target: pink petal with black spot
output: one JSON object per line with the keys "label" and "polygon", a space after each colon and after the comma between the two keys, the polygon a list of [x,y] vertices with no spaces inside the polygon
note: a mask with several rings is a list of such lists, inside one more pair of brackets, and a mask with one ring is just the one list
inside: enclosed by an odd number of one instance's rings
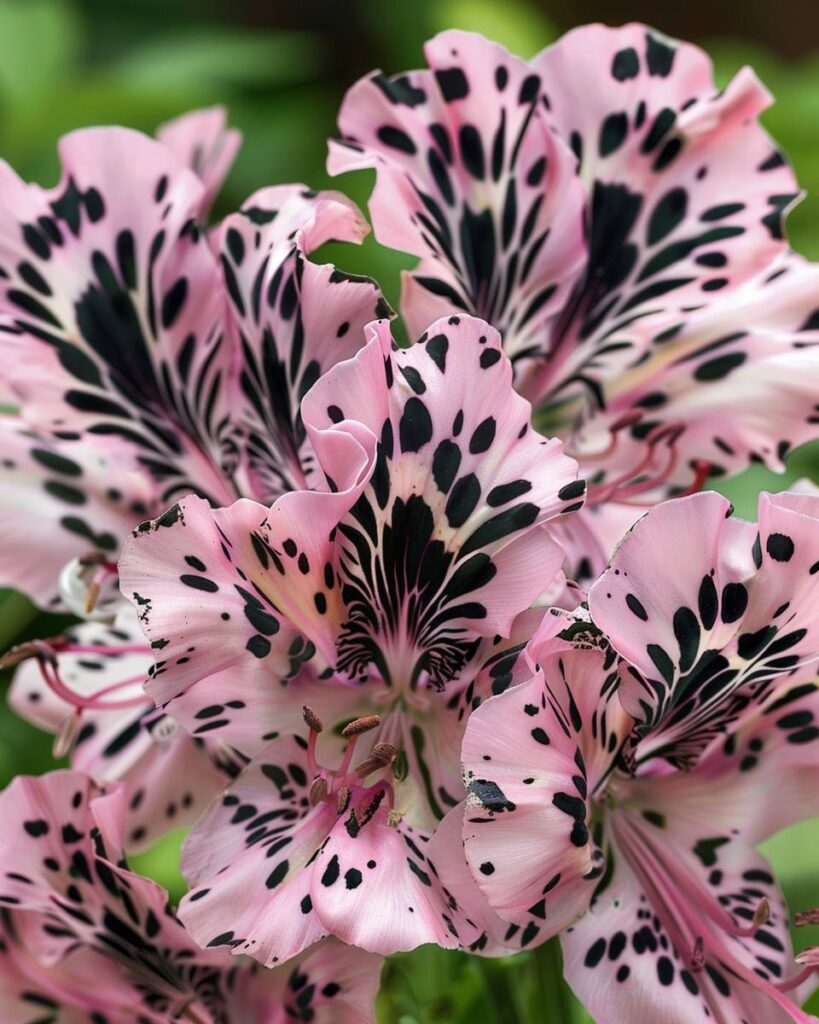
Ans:
{"label": "pink petal with black spot", "polygon": [[[465,851],[474,877],[493,910],[521,930],[521,944],[539,943],[559,932],[587,908],[603,868],[602,855],[590,833],[592,803],[616,762],[632,724],[616,699],[618,676],[612,651],[578,648],[554,636],[556,626],[549,615],[527,650],[533,673],[530,680],[488,700],[473,713],[467,725],[462,754],[468,796],[464,816]],[[575,628],[576,644],[581,642],[580,624]]]}
{"label": "pink petal with black spot", "polygon": [[239,212],[228,217],[219,227],[218,241],[228,297],[228,331],[242,363],[236,384],[236,421],[244,431],[245,492],[269,502],[292,488],[323,485],[323,475],[307,438],[300,411],[301,400],[316,380],[336,363],[352,356],[365,342],[364,326],[388,309],[375,283],[345,274],[331,265],[315,265],[308,258],[310,252],[330,239],[360,243],[369,229],[356,207],[337,192],[312,192],[300,184],[263,189],[248,198]]}
{"label": "pink petal with black spot", "polygon": [[540,79],[534,69],[499,46],[473,34],[451,30],[435,37],[424,48],[430,68],[389,78],[379,71],[359,81],[347,94],[338,117],[342,140],[331,145],[328,169],[333,173],[373,166],[378,174],[370,205],[376,236],[381,243],[422,257],[417,270],[405,276],[401,304],[412,334],[418,334],[433,320],[450,311],[471,312],[492,322],[503,333],[507,352],[515,361],[544,354],[549,332],[583,266],[586,254],[582,223],[585,190],[575,174],[575,159],[565,144],[548,129],[540,101]]}
{"label": "pink petal with black spot", "polygon": [[260,529],[268,510],[246,498],[227,509],[213,510],[203,500],[190,496],[135,534],[126,544],[120,567],[122,591],[134,604],[156,659],[145,688],[154,701],[183,723],[194,739],[228,742],[249,756],[282,732],[301,725],[301,706],[325,690],[311,673],[300,674],[303,665],[315,655],[315,648],[297,632],[277,607],[275,591],[265,584],[280,557],[267,544]]}
{"label": "pink petal with black spot", "polygon": [[[105,793],[79,772],[55,772],[38,779],[19,777],[0,797],[5,827],[0,846],[0,901],[13,912],[4,919],[11,930],[0,954],[0,992],[7,985],[15,996],[22,976],[30,983],[29,989],[65,1012],[58,1019],[97,1024],[88,1011],[107,1012],[119,1024],[116,1006],[128,1005],[128,1019],[160,1024],[187,1018],[209,1024],[263,1024],[310,1012],[316,1024],[370,1020],[381,960],[331,942],[312,948],[286,971],[260,972],[255,966],[237,965],[223,948],[200,949],[170,909],[167,894],[153,882],[126,869],[119,847],[125,809],[124,788]],[[94,984],[83,986],[94,969]]]}
{"label": "pink petal with black spot", "polygon": [[783,212],[799,196],[794,175],[757,119],[771,98],[749,69],[743,69],[724,90],[716,91],[707,55],[695,47],[670,41],[642,25],[632,24],[615,30],[592,24],[569,33],[534,60],[551,124],[580,157],[580,175],[589,187],[589,263],[570,326],[554,340],[549,364],[529,387],[543,396],[574,373],[600,380],[614,377],[648,347],[651,335],[686,322],[690,307],[721,302],[723,289],[737,286],[769,265],[786,247],[783,237]]}
{"label": "pink petal with black spot", "polygon": [[77,441],[53,441],[31,430],[18,416],[0,415],[0,483],[4,496],[0,516],[4,540],[0,553],[0,583],[20,590],[42,607],[59,610],[64,604],[57,585],[61,569],[72,559],[92,554],[115,561],[123,536],[149,511],[155,499],[155,487],[146,473],[133,467],[127,452],[108,445],[100,448]]}
{"label": "pink petal with black spot", "polygon": [[[612,866],[597,890],[590,911],[562,936],[566,979],[597,1022],[608,1024],[624,1020],[638,1024],[691,1024],[715,1019],[735,1024],[752,1020],[765,1024],[806,1023],[815,1019],[802,1011],[776,985],[795,975],[792,963],[785,905],[766,861],[758,853],[727,837],[690,834],[693,849],[679,846],[656,825],[628,811],[617,813],[629,820],[614,825],[607,855]],[[762,897],[768,901],[769,919],[755,930],[751,922]],[[731,934],[738,930],[754,934]]]}
{"label": "pink petal with black spot", "polygon": [[238,129],[227,127],[227,112],[222,106],[191,111],[169,121],[159,127],[156,134],[159,141],[172,152],[202,180],[205,190],[197,215],[202,218],[206,216],[232,165],[241,144],[242,137]]}
{"label": "pink petal with black spot", "polygon": [[819,502],[813,495],[760,495],[758,526],[732,519],[728,500],[710,491],[661,505],[640,520],[617,549],[609,568],[591,589],[589,601],[592,618],[636,671],[626,672],[620,693],[624,706],[640,722],[636,755],[641,764],[658,755],[680,765],[695,761],[702,749],[743,711],[749,700],[760,703],[798,667],[811,664],[819,657],[819,633],[817,627],[819,545],[815,536]]}
{"label": "pink petal with black spot", "polygon": [[163,505],[175,494],[194,490],[220,502],[236,497],[223,476],[235,456],[229,421],[228,379],[232,362],[222,327],[223,295],[217,261],[195,220],[203,195],[203,185],[164,146],[138,133],[119,128],[94,128],[70,133],[59,142],[63,179],[53,190],[23,184],[6,166],[0,220],[0,265],[6,270],[0,295],[0,314],[7,327],[0,335],[6,376],[18,395],[24,416],[38,429],[64,436],[86,431],[100,446],[110,439],[127,442],[135,460],[159,482]]}

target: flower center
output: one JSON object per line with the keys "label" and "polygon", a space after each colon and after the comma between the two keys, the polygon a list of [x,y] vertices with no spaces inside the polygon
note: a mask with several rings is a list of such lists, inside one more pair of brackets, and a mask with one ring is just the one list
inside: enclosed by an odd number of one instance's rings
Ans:
{"label": "flower center", "polygon": [[347,811],[354,791],[372,791],[372,801],[362,809],[360,804],[350,812],[354,824],[358,829],[370,820],[385,798],[387,802],[389,825],[397,825],[401,817],[394,812],[394,787],[387,773],[397,756],[397,749],[392,743],[381,741],[374,744],[366,757],[353,768],[353,758],[360,737],[381,726],[381,715],[370,715],[359,718],[347,724],[342,731],[342,737],[347,741],[340,765],[335,769],[326,768],[317,761],[316,752],[318,736],[323,730],[323,723],[312,708],[304,706],[303,715],[309,731],[307,753],[308,774],[311,779],[309,798],[312,806],[334,802],[339,816]]}

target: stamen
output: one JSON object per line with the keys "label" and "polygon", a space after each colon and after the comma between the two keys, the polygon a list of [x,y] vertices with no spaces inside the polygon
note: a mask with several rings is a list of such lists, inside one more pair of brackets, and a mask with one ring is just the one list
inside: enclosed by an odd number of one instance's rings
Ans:
{"label": "stamen", "polygon": [[397,755],[397,749],[393,744],[385,742],[379,742],[374,745],[371,752],[371,756],[381,761],[385,765],[391,764]]}
{"label": "stamen", "polygon": [[[395,828],[399,825],[403,817],[401,813],[396,811],[391,807],[388,812],[387,823],[388,827]],[[390,796],[392,791],[390,790]]]}
{"label": "stamen", "polygon": [[350,722],[342,731],[342,737],[347,738],[351,738],[356,737],[379,726],[381,722],[381,716],[376,714],[362,717]]}
{"label": "stamen", "polygon": [[390,765],[397,755],[397,749],[391,744],[382,742],[374,745],[370,757],[363,761],[356,769],[356,774],[359,778],[363,779],[373,772],[380,770]]}
{"label": "stamen", "polygon": [[349,804],[351,796],[351,792],[350,788],[345,786],[340,789],[337,796],[337,810],[339,814],[343,814],[346,810]]}
{"label": "stamen", "polygon": [[303,705],[303,718],[308,727],[311,732],[320,733],[323,731],[323,723],[313,709],[306,705]]}
{"label": "stamen", "polygon": [[[809,979],[816,972],[816,967],[811,964],[790,979],[776,983],[775,986],[780,992],[787,992],[797,987]],[[797,963],[804,963],[804,959],[813,951],[807,948],[795,958]]]}
{"label": "stamen", "polygon": [[308,706],[304,704],[303,709],[303,716],[309,730],[307,754],[308,771],[309,775],[314,776],[318,774],[318,770],[316,758],[316,748],[317,736],[323,731],[323,725],[317,714]]}
{"label": "stamen", "polygon": [[798,927],[809,925],[819,924],[819,908],[815,908],[810,910],[796,912],[794,916],[794,924]]}
{"label": "stamen", "polygon": [[379,726],[382,718],[378,715],[370,715],[351,721],[342,731],[342,736],[350,741],[345,749],[342,761],[336,774],[337,778],[344,779],[349,773],[355,747],[359,736]]}
{"label": "stamen", "polygon": [[573,452],[573,456],[579,463],[596,462],[611,455],[616,450],[618,443],[618,434],[625,429],[634,425],[644,417],[646,410],[638,409],[632,409],[622,414],[619,418],[609,425],[610,438],[605,447],[595,452]]}
{"label": "stamen", "polygon": [[309,792],[309,801],[311,806],[315,806],[326,798],[328,792],[328,788],[326,780],[323,776],[319,776],[314,779]]}
{"label": "stamen", "polygon": [[52,754],[55,759],[60,759],[68,755],[72,752],[81,728],[81,716],[78,710],[66,717],[57,734],[52,749]]}
{"label": "stamen", "polygon": [[0,669],[14,667],[31,658],[48,659],[56,668],[56,652],[70,642],[66,636],[56,636],[49,638],[29,641],[13,646],[0,659]]}
{"label": "stamen", "polygon": [[[612,501],[642,507],[644,502],[629,500],[662,485],[675,473],[679,460],[679,453],[675,445],[684,432],[685,426],[680,423],[662,424],[651,434],[645,438],[645,450],[643,456],[637,464],[611,480],[589,488],[587,499],[587,505],[595,505],[607,501]],[[693,466],[695,475],[694,480],[689,487],[675,495],[680,497],[700,491],[710,472],[710,463],[698,459]],[[657,467],[655,462],[661,442],[668,453],[664,464]],[[631,424],[624,419],[615,424],[620,429]]]}

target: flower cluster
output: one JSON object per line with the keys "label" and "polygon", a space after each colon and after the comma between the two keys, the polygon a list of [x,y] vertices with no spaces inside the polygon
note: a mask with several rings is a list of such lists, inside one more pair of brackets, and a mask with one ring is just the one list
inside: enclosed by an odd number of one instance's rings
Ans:
{"label": "flower cluster", "polygon": [[[218,109],[184,115],[150,138],[119,127],[75,131],[60,142],[61,182],[43,190],[0,165],[0,387],[3,395],[0,581],[77,620],[65,633],[12,648],[12,709],[50,732],[71,769],[16,779],[0,797],[0,993],[10,1023],[271,1024],[285,1019],[345,1024],[371,1021],[382,956],[430,943],[487,956],[509,954],[561,935],[566,978],[597,1022],[801,1022],[819,955],[790,952],[787,908],[757,842],[819,808],[819,495],[761,495],[757,523],[743,523],[705,481],[760,462],[779,470],[790,448],[819,436],[819,269],[788,250],[782,221],[799,193],[791,168],[757,121],[769,97],[749,68],[717,91],[706,55],[639,25],[578,28],[528,64],[478,36],[448,31],[427,44],[428,70],[363,78],[343,100],[329,171],[376,169],[370,212],[377,240],[420,259],[403,280],[400,311],[413,343],[393,341],[392,311],[374,282],[310,259],[326,241],[361,242],[369,225],[344,195],[293,185],[265,187],[214,227],[207,214],[241,141]],[[177,825],[191,825],[180,865],[190,888],[178,908],[125,859]]]}

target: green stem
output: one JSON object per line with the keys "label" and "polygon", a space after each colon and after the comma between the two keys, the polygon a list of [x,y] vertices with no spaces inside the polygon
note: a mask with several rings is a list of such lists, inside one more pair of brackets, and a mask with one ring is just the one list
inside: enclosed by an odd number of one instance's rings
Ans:
{"label": "green stem", "polygon": [[559,938],[556,936],[539,948],[537,956],[536,969],[539,985],[539,996],[542,1006],[548,1006],[550,1011],[549,1019],[556,1024],[580,1024],[586,1018],[563,976],[563,961]]}

